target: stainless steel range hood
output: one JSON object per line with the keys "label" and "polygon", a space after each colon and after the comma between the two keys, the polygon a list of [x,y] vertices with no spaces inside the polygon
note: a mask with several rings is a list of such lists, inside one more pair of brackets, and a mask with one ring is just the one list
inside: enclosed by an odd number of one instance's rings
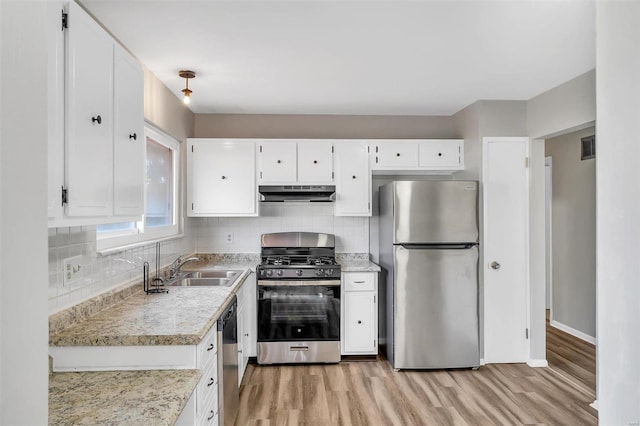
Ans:
{"label": "stainless steel range hood", "polygon": [[259,185],[260,201],[265,202],[330,202],[335,201],[335,185]]}

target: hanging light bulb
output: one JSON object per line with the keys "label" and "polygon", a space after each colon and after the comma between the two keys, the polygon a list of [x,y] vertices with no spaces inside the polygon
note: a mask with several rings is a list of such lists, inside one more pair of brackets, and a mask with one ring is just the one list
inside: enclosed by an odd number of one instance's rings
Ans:
{"label": "hanging light bulb", "polygon": [[184,94],[183,101],[186,105],[190,104],[190,96],[192,92],[189,88],[188,83],[189,79],[191,78],[195,78],[196,75],[194,71],[187,70],[183,70],[179,71],[179,76],[186,79],[186,85],[185,89],[182,89],[182,93]]}

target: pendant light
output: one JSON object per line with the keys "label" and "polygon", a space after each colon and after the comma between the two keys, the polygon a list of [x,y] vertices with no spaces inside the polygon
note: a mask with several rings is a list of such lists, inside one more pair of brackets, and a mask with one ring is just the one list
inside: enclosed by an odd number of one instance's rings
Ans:
{"label": "pendant light", "polygon": [[188,83],[188,82],[190,78],[192,79],[196,77],[196,75],[194,71],[188,70],[183,70],[179,71],[179,76],[186,79],[186,85],[185,89],[182,89],[182,93],[184,94],[183,100],[184,104],[188,105],[190,102],[190,96],[192,92],[189,88]]}

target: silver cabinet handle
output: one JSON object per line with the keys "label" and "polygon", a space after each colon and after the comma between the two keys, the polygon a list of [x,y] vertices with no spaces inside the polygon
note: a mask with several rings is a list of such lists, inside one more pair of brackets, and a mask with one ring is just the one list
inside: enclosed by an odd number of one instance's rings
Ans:
{"label": "silver cabinet handle", "polygon": [[499,270],[501,266],[499,262],[493,261],[490,265],[491,268],[495,270]]}
{"label": "silver cabinet handle", "polygon": [[359,280],[361,281],[354,281],[355,284],[362,284],[366,281],[363,280]]}

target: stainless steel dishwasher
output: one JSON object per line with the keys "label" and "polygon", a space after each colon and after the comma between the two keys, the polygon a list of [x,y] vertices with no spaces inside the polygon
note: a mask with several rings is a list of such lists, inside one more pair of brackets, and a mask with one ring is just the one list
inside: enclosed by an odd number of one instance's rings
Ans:
{"label": "stainless steel dishwasher", "polygon": [[222,348],[218,352],[218,372],[219,382],[218,386],[219,402],[219,425],[229,426],[233,426],[237,414],[239,403],[238,366],[237,331],[237,299],[234,295],[233,300],[223,312],[218,321],[218,348]]}

